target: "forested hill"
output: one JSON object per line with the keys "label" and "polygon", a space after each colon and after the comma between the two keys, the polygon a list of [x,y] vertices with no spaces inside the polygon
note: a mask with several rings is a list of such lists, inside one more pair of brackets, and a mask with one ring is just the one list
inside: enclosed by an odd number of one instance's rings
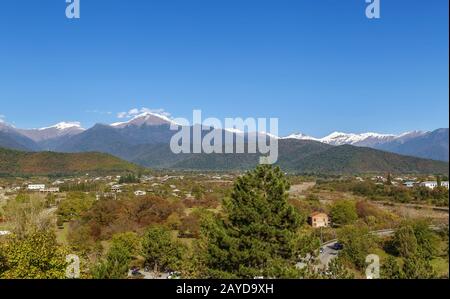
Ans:
{"label": "forested hill", "polygon": [[25,152],[0,148],[0,175],[4,176],[25,175],[68,175],[90,173],[110,173],[137,172],[143,169],[138,166],[107,154],[93,152],[83,153],[66,153],[44,152]]}

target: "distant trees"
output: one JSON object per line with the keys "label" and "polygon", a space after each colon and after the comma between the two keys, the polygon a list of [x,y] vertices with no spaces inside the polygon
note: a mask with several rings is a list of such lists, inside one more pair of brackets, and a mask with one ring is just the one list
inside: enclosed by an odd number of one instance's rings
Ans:
{"label": "distant trees", "polygon": [[[146,196],[128,200],[112,200],[108,199],[95,201],[91,208],[83,213],[71,230],[71,234],[77,235],[73,230],[82,230],[90,234],[85,237],[94,241],[107,240],[117,233],[129,231],[139,231],[151,225],[163,224],[167,221],[169,216],[175,213],[179,215],[183,213],[183,207],[181,203],[177,202],[172,202],[162,198],[153,196]],[[75,239],[82,241],[79,237]]]}
{"label": "distant trees", "polygon": [[22,238],[31,233],[37,230],[48,230],[52,228],[52,216],[45,212],[46,205],[45,200],[38,198],[32,198],[28,195],[18,195],[15,199],[9,200],[4,208],[4,219],[8,222],[12,232],[19,238]]}
{"label": "distant trees", "polygon": [[139,183],[140,181],[139,177],[135,176],[133,173],[129,173],[125,175],[123,175],[121,176],[118,183],[120,184],[129,183]]}
{"label": "distant trees", "polygon": [[399,186],[386,184],[379,184],[369,181],[362,182],[348,181],[333,181],[329,182],[321,182],[317,188],[328,189],[343,192],[352,192],[357,195],[361,195],[373,200],[385,200],[403,203],[415,202],[420,203],[428,203],[441,206],[449,206],[449,190],[444,187],[438,187],[433,189],[433,190],[426,187],[418,186],[411,188],[407,188],[403,186]]}
{"label": "distant trees", "polygon": [[330,214],[333,224],[342,225],[352,224],[352,223],[358,219],[358,215],[356,209],[355,203],[351,201],[347,200],[339,200],[334,203],[331,208],[330,213]]}
{"label": "distant trees", "polygon": [[63,192],[96,192],[101,190],[103,186],[99,183],[93,182],[83,182],[81,183],[66,183],[60,186],[60,191]]}
{"label": "distant trees", "polygon": [[81,192],[68,192],[66,198],[59,203],[57,213],[60,219],[64,222],[75,219],[80,216],[91,208],[95,201],[95,198],[91,195]]}
{"label": "distant trees", "polygon": [[207,272],[207,277],[231,277],[252,278],[257,276],[272,277],[298,277],[295,265],[298,255],[297,230],[300,225],[300,217],[287,200],[288,196],[289,184],[281,170],[267,165],[261,165],[237,179],[230,198],[225,201],[226,219],[215,219],[210,217],[208,221],[204,222],[202,230],[206,252],[205,260]]}

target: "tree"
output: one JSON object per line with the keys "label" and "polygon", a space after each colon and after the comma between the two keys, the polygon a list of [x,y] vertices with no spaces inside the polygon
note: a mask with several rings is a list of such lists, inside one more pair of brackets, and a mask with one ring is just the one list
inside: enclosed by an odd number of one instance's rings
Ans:
{"label": "tree", "polygon": [[418,252],[424,259],[430,260],[437,254],[438,250],[439,240],[437,235],[431,230],[427,221],[414,221],[413,226],[414,234],[416,238],[418,247]]}
{"label": "tree", "polygon": [[366,265],[366,257],[370,252],[375,243],[374,235],[370,234],[369,229],[365,226],[344,226],[338,233],[338,239],[341,244],[343,244],[343,249],[341,255],[349,261],[353,263],[357,268],[361,270],[365,269]]}
{"label": "tree", "polygon": [[153,268],[155,272],[164,271],[176,270],[180,263],[184,250],[183,246],[179,243],[173,240],[169,230],[160,226],[156,226],[148,229],[145,233],[142,240],[142,254],[145,259],[145,264]]}
{"label": "tree", "polygon": [[437,187],[441,187],[442,185],[441,177],[439,174],[437,177]]}
{"label": "tree", "polygon": [[58,207],[57,213],[59,217],[61,217],[63,221],[67,221],[72,220],[80,216],[84,212],[88,211],[91,208],[95,201],[94,197],[86,194],[82,192],[69,192],[66,199],[61,201]]}
{"label": "tree", "polygon": [[230,277],[250,278],[262,276],[267,277],[292,277],[298,257],[298,238],[297,231],[301,223],[299,215],[288,202],[289,183],[279,168],[266,165],[260,165],[255,169],[238,178],[234,185],[230,198],[226,199],[224,205],[226,213],[225,219],[210,218],[202,224],[202,235],[206,240],[206,260],[209,277],[232,278]]}
{"label": "tree", "polygon": [[340,258],[336,258],[331,260],[328,266],[328,271],[323,276],[323,278],[330,279],[354,279],[354,275],[350,272],[347,269]]}
{"label": "tree", "polygon": [[101,262],[94,266],[91,272],[94,278],[101,279],[120,279],[125,277],[129,269],[129,265],[134,255],[138,254],[140,247],[140,241],[138,236],[132,232],[125,232],[113,236],[111,242],[111,246],[105,258]]}
{"label": "tree", "polygon": [[340,200],[335,202],[331,208],[330,215],[332,220],[334,224],[343,225],[351,224],[355,221],[357,220],[358,216],[356,209],[355,203],[351,201],[345,200]]}
{"label": "tree", "polygon": [[418,250],[418,245],[416,237],[414,232],[414,228],[408,223],[404,223],[396,230],[393,241],[394,248],[395,248],[397,253],[402,257],[408,258],[408,257],[416,255]]}
{"label": "tree", "polygon": [[386,185],[392,185],[392,178],[391,173],[388,173],[387,178]]}
{"label": "tree", "polygon": [[132,173],[128,173],[128,174],[121,176],[118,183],[120,184],[129,183],[139,183],[140,181],[139,177],[137,177]]}
{"label": "tree", "polygon": [[399,255],[406,258],[418,254],[428,260],[432,259],[437,254],[439,241],[437,236],[430,228],[428,222],[419,220],[413,222],[407,221],[402,223],[395,233],[393,240],[393,244],[396,250]]}
{"label": "tree", "polygon": [[381,278],[386,279],[400,279],[404,276],[403,275],[402,271],[395,257],[391,256],[389,256],[384,263],[382,263],[380,271]]}
{"label": "tree", "polygon": [[16,199],[10,200],[4,208],[4,217],[11,227],[11,230],[17,238],[23,238],[30,234],[34,233],[36,231],[50,230],[53,226],[51,213],[45,213],[45,201],[40,198],[35,198],[31,199],[28,195],[21,196],[17,195]]}
{"label": "tree", "polygon": [[[4,254],[3,261],[3,272],[1,275],[2,278],[11,279],[60,279],[65,278],[66,272],[66,257],[67,253],[65,249],[57,245],[55,234],[50,231],[36,231],[22,238],[15,236],[10,237],[3,249]],[[0,269],[2,263],[0,260]]]}
{"label": "tree", "polygon": [[407,257],[404,261],[403,270],[403,277],[401,278],[408,279],[430,279],[436,277],[436,274],[433,269],[430,263],[421,256],[417,254],[415,255],[411,255]]}

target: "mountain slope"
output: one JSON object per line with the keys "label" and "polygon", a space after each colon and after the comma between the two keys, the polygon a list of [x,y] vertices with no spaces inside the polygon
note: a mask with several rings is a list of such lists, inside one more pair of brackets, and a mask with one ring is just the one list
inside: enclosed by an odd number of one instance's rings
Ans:
{"label": "mountain slope", "polygon": [[449,169],[449,164],[445,162],[429,160],[396,154],[369,148],[345,145],[330,148],[325,151],[313,154],[295,163],[290,167],[297,171],[304,172],[335,173],[378,173],[383,172],[400,173],[447,174]]}
{"label": "mountain slope", "polygon": [[21,150],[27,150],[28,148],[13,138],[10,134],[0,131],[0,146],[5,148]]}
{"label": "mountain slope", "polygon": [[14,128],[6,124],[0,123],[0,147],[22,150],[26,150],[35,151],[40,150],[40,148],[34,141],[27,137],[21,134]]}
{"label": "mountain slope", "polygon": [[449,161],[449,128],[442,128],[434,131],[425,133],[413,138],[410,138],[406,140],[394,140],[394,141],[376,146],[375,148],[400,154],[408,155],[430,159],[445,161]]}
{"label": "mountain slope", "polygon": [[[304,173],[348,174],[357,173],[381,173],[385,172],[400,173],[422,173],[426,174],[441,173],[448,173],[448,163],[405,156],[373,149],[348,145],[332,146],[318,142],[303,140],[279,140],[279,158],[277,163],[283,170],[291,172]],[[170,165],[166,165],[163,167],[188,170],[245,170],[257,166],[260,156],[256,154],[184,154],[179,156],[179,160]],[[147,165],[159,159],[152,159],[154,151],[146,156],[146,161],[135,161]]]}
{"label": "mountain slope", "polygon": [[128,171],[133,172],[138,172],[141,168],[133,164],[107,154],[99,153],[79,153],[73,154],[65,153],[43,152],[25,152],[0,148],[0,175],[4,176],[25,175],[68,175],[90,173],[119,173]]}
{"label": "mountain slope", "polygon": [[55,125],[48,127],[37,129],[15,129],[18,133],[34,141],[38,146],[40,150],[55,150],[59,146],[68,140],[72,137],[85,131],[78,122],[62,122]]}

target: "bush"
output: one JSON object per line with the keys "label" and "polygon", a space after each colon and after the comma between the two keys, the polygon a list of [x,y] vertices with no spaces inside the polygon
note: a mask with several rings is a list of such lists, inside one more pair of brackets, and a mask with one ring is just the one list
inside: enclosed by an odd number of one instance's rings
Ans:
{"label": "bush", "polygon": [[339,200],[334,203],[331,208],[330,214],[333,224],[340,225],[344,225],[351,224],[358,219],[358,215],[356,209],[355,203],[351,201],[345,200]]}

